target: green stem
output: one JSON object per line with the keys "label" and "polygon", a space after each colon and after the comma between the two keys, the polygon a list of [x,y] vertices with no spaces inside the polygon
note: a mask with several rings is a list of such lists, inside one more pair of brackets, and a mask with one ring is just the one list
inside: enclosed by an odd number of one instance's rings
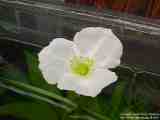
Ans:
{"label": "green stem", "polygon": [[10,90],[17,93],[21,95],[26,95],[24,96],[32,97],[32,98],[40,100],[53,105],[60,108],[64,109],[69,112],[72,110],[73,109],[71,109],[65,105],[58,103],[45,97],[37,95],[37,94],[27,92],[22,90],[18,88],[16,88],[12,86],[6,85],[0,82],[0,87]]}
{"label": "green stem", "polygon": [[60,96],[56,94],[40,88],[33,86],[30,85],[25,83],[20,82],[13,80],[9,80],[4,78],[0,78],[1,79],[5,81],[3,82],[7,82],[9,84],[16,85],[14,86],[25,88],[23,89],[27,89],[31,91],[42,95],[47,96],[56,100],[60,101],[73,107],[75,108],[78,106],[76,104],[69,100],[64,97]]}
{"label": "green stem", "polygon": [[19,86],[19,87],[23,87],[32,91],[38,93],[42,95],[47,96],[54,99],[58,100],[72,106],[73,107],[75,107],[76,109],[77,105],[76,104],[69,100],[63,97],[56,94],[43,89],[33,86],[31,86],[31,85],[16,81],[12,80],[8,80],[8,83],[12,83],[11,84]]}

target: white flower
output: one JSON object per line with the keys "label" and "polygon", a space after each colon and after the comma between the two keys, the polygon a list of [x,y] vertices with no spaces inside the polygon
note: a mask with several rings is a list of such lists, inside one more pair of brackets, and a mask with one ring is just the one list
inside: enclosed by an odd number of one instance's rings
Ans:
{"label": "white flower", "polygon": [[76,91],[75,92],[78,94],[95,97],[100,93],[103,88],[109,85],[117,80],[117,75],[108,69],[113,68],[120,64],[120,59],[122,55],[123,47],[119,39],[114,35],[110,29],[108,29],[97,27],[90,27],[84,29],[76,34],[73,42],[62,38],[57,38],[55,39],[39,53],[39,67],[44,77],[48,83],[53,84],[57,84],[59,89]]}

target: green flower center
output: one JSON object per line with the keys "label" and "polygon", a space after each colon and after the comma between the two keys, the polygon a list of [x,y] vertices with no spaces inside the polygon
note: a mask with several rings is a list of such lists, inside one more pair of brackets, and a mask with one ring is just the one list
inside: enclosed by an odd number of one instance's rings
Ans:
{"label": "green flower center", "polygon": [[91,71],[93,67],[94,62],[93,59],[88,58],[84,57],[73,57],[73,60],[72,58],[70,66],[73,73],[80,76],[88,76],[88,75]]}

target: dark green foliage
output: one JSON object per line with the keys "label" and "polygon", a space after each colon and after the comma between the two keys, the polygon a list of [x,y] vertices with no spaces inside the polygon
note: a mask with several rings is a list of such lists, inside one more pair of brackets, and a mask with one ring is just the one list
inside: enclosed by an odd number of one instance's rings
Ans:
{"label": "dark green foliage", "polygon": [[128,67],[121,66],[114,70],[118,74],[119,78],[118,82],[106,88],[105,90],[110,92],[102,92],[101,94],[94,98],[84,96],[80,96],[72,92],[67,92],[61,91],[54,86],[49,84],[44,80],[38,67],[38,61],[35,53],[25,51],[27,68],[27,72],[23,72],[18,68],[12,65],[6,65],[0,69],[0,116],[4,116],[9,115],[19,118],[23,120],[81,120],[119,120],[122,113],[152,112],[151,104],[153,104],[160,91],[159,85],[160,85],[159,76],[143,73],[138,72]]}
{"label": "dark green foliage", "polygon": [[21,118],[27,119],[30,120],[45,120],[43,119],[50,120],[58,120],[58,117],[56,112],[50,105],[40,102],[32,102],[20,101],[16,101],[18,102],[11,103],[4,105],[3,104],[0,108],[0,115],[8,114],[13,116],[16,115]]}

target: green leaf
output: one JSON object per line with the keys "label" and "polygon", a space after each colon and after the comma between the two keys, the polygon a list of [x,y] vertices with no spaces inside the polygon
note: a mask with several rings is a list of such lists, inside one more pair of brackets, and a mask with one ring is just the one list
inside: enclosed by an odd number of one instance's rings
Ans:
{"label": "green leaf", "polygon": [[48,104],[37,102],[38,103],[34,102],[14,102],[16,103],[12,103],[0,106],[0,115],[10,115],[18,117],[24,118],[28,120],[51,120],[55,119],[53,120],[58,120],[58,116],[57,115],[55,110],[54,112],[54,108],[50,107]]}
{"label": "green leaf", "polygon": [[29,52],[25,51],[27,66],[28,64],[28,73],[29,79],[32,85],[37,86],[43,88],[45,88],[46,84],[47,84],[45,80],[44,80],[42,75],[38,67],[38,61],[37,57],[34,57],[37,55],[34,55]]}
{"label": "green leaf", "polygon": [[71,115],[68,117],[71,118],[67,120],[73,119],[71,120],[97,120],[97,119],[91,116],[87,115]]}
{"label": "green leaf", "polygon": [[105,115],[109,115],[110,113],[109,100],[107,96],[101,94],[101,96],[100,94],[97,98],[97,101],[99,105],[99,106],[101,109],[101,113]]}
{"label": "green leaf", "polygon": [[[81,116],[85,114],[101,120],[112,120],[107,116],[106,112],[107,106],[103,107],[101,106],[105,105],[101,103],[103,102],[99,100],[101,99],[100,96],[98,96],[94,98],[89,97],[85,96],[80,96],[73,92],[69,92],[68,96],[66,97],[68,98],[75,102],[79,105],[79,109],[77,111],[78,113],[82,113],[77,116]],[[105,102],[107,102],[106,100]]]}
{"label": "green leaf", "polygon": [[100,120],[113,120],[108,117],[94,111],[91,110],[93,109],[83,108],[84,112],[85,110],[87,114],[88,112],[88,114],[93,116],[94,117],[95,117]]}
{"label": "green leaf", "polygon": [[124,91],[126,84],[126,82],[122,82],[120,81],[115,88],[112,95],[111,102],[111,107],[110,111],[112,119],[113,118],[115,118],[115,120],[118,118],[119,118],[120,111],[121,109],[121,105],[123,101]]}

